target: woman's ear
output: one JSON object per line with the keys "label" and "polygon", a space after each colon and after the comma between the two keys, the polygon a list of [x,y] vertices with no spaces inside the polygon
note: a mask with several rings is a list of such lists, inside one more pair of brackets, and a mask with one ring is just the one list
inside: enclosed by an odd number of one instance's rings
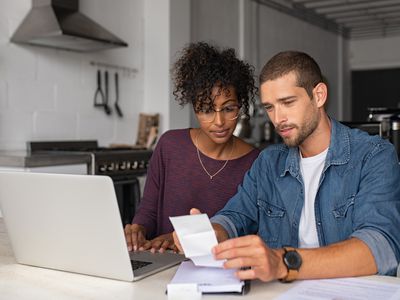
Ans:
{"label": "woman's ear", "polygon": [[323,107],[327,99],[327,86],[325,83],[321,82],[314,87],[313,92],[313,96],[316,102],[318,108]]}

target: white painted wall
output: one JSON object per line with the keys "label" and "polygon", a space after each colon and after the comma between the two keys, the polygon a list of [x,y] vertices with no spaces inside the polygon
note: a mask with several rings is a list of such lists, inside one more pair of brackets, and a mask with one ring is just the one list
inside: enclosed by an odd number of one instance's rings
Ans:
{"label": "white painted wall", "polygon": [[400,36],[394,37],[387,37],[368,39],[352,40],[350,43],[350,50],[349,59],[351,70],[377,69],[392,68],[400,68]]}
{"label": "white painted wall", "polygon": [[190,111],[188,106],[182,109],[174,99],[172,92],[173,88],[171,80],[171,67],[177,58],[180,50],[190,41],[190,1],[184,0],[146,0],[144,3],[144,58],[145,62],[144,99],[144,111],[152,113],[161,112],[160,129],[161,133],[173,128],[181,128],[188,127],[190,122]]}
{"label": "white painted wall", "polygon": [[[170,29],[170,69],[173,64],[178,58],[180,52],[184,46],[188,44],[191,40],[191,1],[187,0],[171,0]],[[184,128],[190,126],[190,118],[191,108],[189,104],[184,107],[179,106],[175,99],[174,95],[172,94],[173,88],[173,84],[171,80],[169,80],[170,85],[169,102],[169,129]]]}
{"label": "white painted wall", "polygon": [[239,50],[239,0],[192,0],[191,14],[192,20],[191,24],[192,26],[191,35],[193,41],[202,41],[211,42],[222,47],[230,47]]}

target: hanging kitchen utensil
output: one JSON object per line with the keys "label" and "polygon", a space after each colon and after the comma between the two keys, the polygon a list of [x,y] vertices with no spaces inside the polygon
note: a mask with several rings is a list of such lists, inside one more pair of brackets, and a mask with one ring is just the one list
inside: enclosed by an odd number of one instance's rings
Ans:
{"label": "hanging kitchen utensil", "polygon": [[105,75],[104,73],[105,79],[105,90],[104,105],[104,109],[107,115],[110,115],[112,113],[112,109],[111,108],[108,104],[109,94],[109,84],[108,75],[108,71],[105,71]]}
{"label": "hanging kitchen utensil", "polygon": [[101,72],[99,69],[97,72],[97,87],[94,96],[94,106],[97,107],[104,107],[105,96],[102,89],[101,76]]}
{"label": "hanging kitchen utensil", "polygon": [[123,117],[123,114],[121,109],[119,105],[119,85],[118,72],[116,72],[115,75],[115,97],[116,97],[114,105],[116,111],[119,117]]}

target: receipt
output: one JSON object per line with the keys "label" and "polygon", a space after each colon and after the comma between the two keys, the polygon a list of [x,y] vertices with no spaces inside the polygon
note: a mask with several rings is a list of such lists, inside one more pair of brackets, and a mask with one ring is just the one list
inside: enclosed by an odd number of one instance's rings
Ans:
{"label": "receipt", "polygon": [[210,250],[218,243],[216,236],[209,219],[206,214],[198,214],[196,215],[191,215],[175,217],[170,217],[170,220],[175,230],[187,258],[190,258],[196,266],[218,267],[222,267],[225,260],[215,260]]}

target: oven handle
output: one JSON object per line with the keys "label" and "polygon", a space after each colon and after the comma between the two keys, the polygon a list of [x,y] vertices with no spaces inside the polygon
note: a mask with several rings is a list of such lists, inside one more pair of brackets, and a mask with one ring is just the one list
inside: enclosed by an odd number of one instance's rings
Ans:
{"label": "oven handle", "polygon": [[126,184],[136,183],[139,184],[139,180],[136,177],[131,179],[125,179],[121,180],[117,179],[115,180],[111,177],[113,180],[113,182],[115,185]]}

